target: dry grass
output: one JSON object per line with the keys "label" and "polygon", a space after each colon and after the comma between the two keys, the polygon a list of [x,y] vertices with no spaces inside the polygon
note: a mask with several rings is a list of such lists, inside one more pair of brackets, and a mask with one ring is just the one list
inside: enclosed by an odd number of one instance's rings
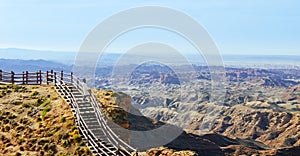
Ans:
{"label": "dry grass", "polygon": [[75,124],[74,117],[67,103],[58,95],[53,86],[37,86],[33,85],[29,86],[17,85],[0,85],[0,130],[0,155],[77,155],[91,155],[90,150],[85,145],[81,137]]}

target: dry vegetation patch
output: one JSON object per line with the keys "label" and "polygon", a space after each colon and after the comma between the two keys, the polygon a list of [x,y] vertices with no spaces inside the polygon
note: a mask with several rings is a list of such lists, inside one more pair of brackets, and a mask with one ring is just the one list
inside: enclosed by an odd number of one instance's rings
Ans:
{"label": "dry vegetation patch", "polygon": [[0,144],[0,155],[74,155],[91,155],[90,150],[85,145],[81,137],[75,124],[74,117],[67,103],[58,95],[53,86],[20,85],[0,85]]}

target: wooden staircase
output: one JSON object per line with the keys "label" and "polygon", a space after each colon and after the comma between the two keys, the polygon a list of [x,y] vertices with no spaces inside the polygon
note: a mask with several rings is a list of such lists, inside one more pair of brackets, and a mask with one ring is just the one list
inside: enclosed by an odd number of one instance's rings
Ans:
{"label": "wooden staircase", "polygon": [[83,95],[81,91],[76,87],[72,84],[56,84],[56,89],[61,95],[70,105],[73,113],[76,117],[76,125],[78,126],[80,134],[84,137],[84,140],[95,155],[107,156],[120,155],[130,155],[122,152],[114,145],[108,140],[106,135],[103,131],[104,127],[102,127],[97,118],[95,109],[92,104],[91,98],[87,97],[87,101],[83,101]]}

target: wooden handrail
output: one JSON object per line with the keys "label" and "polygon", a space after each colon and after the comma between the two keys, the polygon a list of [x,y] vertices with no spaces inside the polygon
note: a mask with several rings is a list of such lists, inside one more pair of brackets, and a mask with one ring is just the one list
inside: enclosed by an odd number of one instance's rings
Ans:
{"label": "wooden handrail", "polygon": [[[100,111],[100,105],[94,94],[90,92],[90,96],[92,105],[93,106],[96,113],[96,118],[97,116],[98,123],[100,123],[104,129],[103,130],[104,134],[109,138],[107,138],[111,143],[119,148],[124,148],[126,153],[126,154],[132,154],[128,151],[127,150],[135,151],[135,149],[122,140],[119,136],[118,137],[114,131],[108,126],[106,121],[104,121],[108,119],[102,114],[104,113]],[[77,88],[82,92],[83,92],[83,88],[82,90],[83,84],[77,77],[73,76],[73,85]]]}
{"label": "wooden handrail", "polygon": [[[28,72],[28,71],[20,73],[16,73],[12,71],[10,72],[6,72],[2,70],[0,70],[0,81],[7,82],[5,83],[18,84],[31,84],[40,85],[48,82],[49,75],[44,75],[47,73],[45,72],[40,71],[42,70],[35,72]],[[44,82],[43,80],[45,79],[46,81]]]}

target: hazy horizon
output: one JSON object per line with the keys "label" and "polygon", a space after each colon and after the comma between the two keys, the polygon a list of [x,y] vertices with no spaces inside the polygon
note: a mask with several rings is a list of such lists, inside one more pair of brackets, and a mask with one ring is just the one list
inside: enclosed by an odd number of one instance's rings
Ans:
{"label": "hazy horizon", "polygon": [[[0,48],[0,59],[8,59],[31,60],[41,60],[52,61],[69,65],[74,64],[76,58],[77,52],[55,51],[38,50],[26,49],[10,48],[6,49]],[[235,54],[221,54],[223,60],[225,65],[248,65],[252,66],[256,64],[259,65],[284,65],[299,66],[300,55],[253,55],[239,54],[241,55]],[[114,65],[123,54],[124,53],[110,52],[105,52],[102,57],[98,59],[98,65]],[[204,65],[206,64],[204,59],[202,55],[198,54],[186,54],[185,56],[188,61],[193,64],[197,64]],[[136,55],[131,58],[137,57],[135,58],[145,57],[141,55]]]}

